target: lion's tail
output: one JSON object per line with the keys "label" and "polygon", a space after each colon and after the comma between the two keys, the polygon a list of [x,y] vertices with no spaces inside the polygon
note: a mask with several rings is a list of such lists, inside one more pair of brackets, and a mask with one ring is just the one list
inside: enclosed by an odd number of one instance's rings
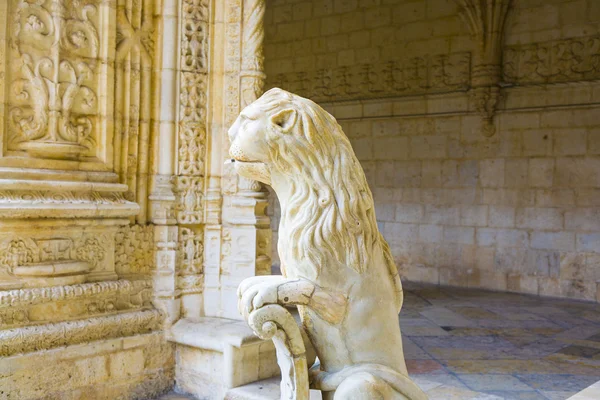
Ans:
{"label": "lion's tail", "polygon": [[402,285],[400,279],[399,272],[397,268],[389,246],[387,242],[381,233],[379,233],[380,239],[379,240],[384,257],[385,261],[387,267],[395,288],[395,301],[398,313],[401,310],[403,302],[403,290]]}

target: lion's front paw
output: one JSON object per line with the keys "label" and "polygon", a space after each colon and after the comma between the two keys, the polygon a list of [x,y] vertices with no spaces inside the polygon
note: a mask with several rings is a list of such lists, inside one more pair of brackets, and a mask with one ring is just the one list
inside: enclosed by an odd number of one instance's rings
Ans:
{"label": "lion's front paw", "polygon": [[238,309],[240,313],[246,317],[254,310],[261,307],[266,304],[276,304],[278,299],[277,296],[279,286],[287,281],[283,276],[264,276],[249,278],[243,281],[238,288]]}
{"label": "lion's front paw", "polygon": [[241,314],[242,313],[246,319],[250,313],[255,310],[258,309],[267,304],[277,304],[278,300],[278,289],[281,283],[271,282],[267,282],[251,286],[242,295],[239,305]]}

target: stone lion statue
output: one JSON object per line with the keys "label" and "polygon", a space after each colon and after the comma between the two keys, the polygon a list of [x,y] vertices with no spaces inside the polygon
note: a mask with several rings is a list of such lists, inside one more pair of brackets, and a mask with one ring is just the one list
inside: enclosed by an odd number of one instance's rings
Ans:
{"label": "stone lion statue", "polygon": [[311,101],[275,87],[245,108],[229,131],[231,162],[239,175],[273,186],[281,205],[278,250],[280,256],[283,276],[259,276],[244,280],[238,290],[240,310],[247,319],[256,310],[276,304],[282,306],[297,305],[301,319],[301,325],[321,362],[310,369],[311,388],[322,390],[324,399],[344,400],[399,399],[419,400],[428,398],[408,377],[403,352],[398,316],[403,300],[401,283],[388,245],[378,230],[373,199],[363,171],[346,136],[333,116]]}

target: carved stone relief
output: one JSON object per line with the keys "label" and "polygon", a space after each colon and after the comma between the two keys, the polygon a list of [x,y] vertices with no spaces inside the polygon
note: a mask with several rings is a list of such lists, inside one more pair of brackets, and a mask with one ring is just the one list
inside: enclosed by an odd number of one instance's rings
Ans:
{"label": "carved stone relief", "polygon": [[207,95],[208,34],[209,5],[207,0],[184,0],[183,4],[181,42],[179,112],[177,163],[178,167],[175,185],[175,190],[178,197],[176,212],[177,222],[185,224],[200,224],[204,221],[203,210],[203,201],[206,152]]}
{"label": "carved stone relief", "polygon": [[402,96],[419,94],[443,92],[468,89],[470,85],[470,53],[455,53],[454,54],[419,57],[398,61],[394,60],[378,64],[366,64],[276,75],[268,80],[267,86],[285,88],[289,90],[318,101],[347,100]]}
{"label": "carved stone relief", "polygon": [[97,271],[100,275],[110,274],[112,258],[107,256],[112,250],[112,236],[107,233],[84,233],[80,235],[74,234],[53,234],[49,233],[42,233],[17,235],[6,235],[0,239],[0,275],[17,287],[23,286],[30,287],[49,286],[82,283],[86,281],[90,275]]}
{"label": "carved stone relief", "polygon": [[583,37],[513,46],[504,49],[504,82],[520,85],[580,81],[600,79],[600,36]]}
{"label": "carved stone relief", "polygon": [[121,276],[126,276],[130,274],[149,274],[154,268],[154,243],[153,239],[154,227],[150,225],[146,226],[136,225],[132,225],[120,228],[115,237],[115,268],[117,273]]}

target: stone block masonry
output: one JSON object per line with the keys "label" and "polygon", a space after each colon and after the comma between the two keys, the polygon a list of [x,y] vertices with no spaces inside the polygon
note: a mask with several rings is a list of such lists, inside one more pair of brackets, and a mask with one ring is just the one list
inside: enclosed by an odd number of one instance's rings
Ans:
{"label": "stone block masonry", "polygon": [[[503,37],[501,94],[493,121],[495,132],[492,137],[484,137],[471,84],[477,43],[459,17],[460,10],[453,0],[391,1],[299,1],[267,0],[265,63],[268,87],[278,86],[316,100],[339,120],[363,166],[375,198],[377,217],[381,230],[391,246],[402,276],[408,280],[591,300],[600,300],[600,89],[598,64],[593,62],[600,33],[600,9],[594,0],[546,1],[523,0],[513,4],[507,15]],[[273,196],[271,209],[273,229],[277,230],[277,210]]]}

